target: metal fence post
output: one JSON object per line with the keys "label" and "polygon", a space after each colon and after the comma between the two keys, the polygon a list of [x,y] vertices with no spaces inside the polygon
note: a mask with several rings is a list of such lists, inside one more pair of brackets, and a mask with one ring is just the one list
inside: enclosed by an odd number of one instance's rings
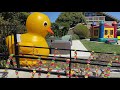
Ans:
{"label": "metal fence post", "polygon": [[69,68],[69,78],[71,78],[71,48],[70,50],[70,57]]}
{"label": "metal fence post", "polygon": [[[18,45],[17,41],[16,28],[15,26],[15,29],[13,33],[14,35],[14,45],[15,51],[15,55],[19,55],[19,49],[17,43]],[[19,57],[15,57],[17,65],[17,68],[20,68]]]}

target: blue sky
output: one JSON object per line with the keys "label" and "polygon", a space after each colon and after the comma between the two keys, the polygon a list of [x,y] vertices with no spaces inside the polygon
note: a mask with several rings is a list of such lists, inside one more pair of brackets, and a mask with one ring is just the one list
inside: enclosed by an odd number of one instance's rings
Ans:
{"label": "blue sky", "polygon": [[42,12],[47,15],[48,15],[49,19],[50,17],[51,22],[55,22],[55,21],[60,14],[62,12]]}
{"label": "blue sky", "polygon": [[[47,15],[48,15],[51,21],[51,22],[55,22],[55,21],[60,14],[62,12],[42,12]],[[120,12],[106,12],[113,16],[119,19],[120,19]]]}
{"label": "blue sky", "polygon": [[120,19],[120,12],[106,12],[108,13],[113,16],[114,16],[119,19]]}

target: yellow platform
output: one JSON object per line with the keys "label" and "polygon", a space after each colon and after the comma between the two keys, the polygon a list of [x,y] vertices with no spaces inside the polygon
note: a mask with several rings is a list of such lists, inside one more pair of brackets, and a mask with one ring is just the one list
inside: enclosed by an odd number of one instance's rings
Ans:
{"label": "yellow platform", "polygon": [[118,36],[117,37],[120,41],[120,36]]}

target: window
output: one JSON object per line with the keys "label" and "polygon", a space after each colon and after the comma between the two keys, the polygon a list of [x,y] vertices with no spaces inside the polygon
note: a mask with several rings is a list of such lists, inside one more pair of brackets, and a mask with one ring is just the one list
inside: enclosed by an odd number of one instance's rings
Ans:
{"label": "window", "polygon": [[113,30],[110,30],[110,35],[113,35]]}
{"label": "window", "polygon": [[85,13],[85,16],[88,16],[88,13]]}
{"label": "window", "polygon": [[93,18],[91,17],[89,17],[89,20],[93,20]]}
{"label": "window", "polygon": [[106,18],[104,17],[99,17],[99,20],[104,20]]}
{"label": "window", "polygon": [[108,35],[108,30],[105,30],[105,35]]}
{"label": "window", "polygon": [[88,13],[89,16],[92,16],[92,13]]}
{"label": "window", "polygon": [[98,30],[94,30],[94,36],[98,36]]}
{"label": "window", "polygon": [[94,17],[94,20],[98,20],[98,17]]}
{"label": "window", "polygon": [[85,12],[85,16],[95,16],[95,13],[93,12]]}
{"label": "window", "polygon": [[95,16],[95,12],[92,12],[92,16]]}

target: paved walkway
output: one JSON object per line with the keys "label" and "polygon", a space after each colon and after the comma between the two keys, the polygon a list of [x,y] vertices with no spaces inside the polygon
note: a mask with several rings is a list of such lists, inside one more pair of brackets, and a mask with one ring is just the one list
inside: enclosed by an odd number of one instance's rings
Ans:
{"label": "paved walkway", "polygon": [[118,40],[118,45],[120,45],[120,40]]}
{"label": "paved walkway", "polygon": [[[82,50],[88,51],[80,41],[81,40],[74,40],[72,41],[72,45],[71,49]],[[90,53],[88,52],[77,52],[79,58],[83,57],[87,57],[87,59],[90,55]],[[72,56],[74,56],[74,52],[72,52]]]}
{"label": "paved walkway", "polygon": [[[31,78],[32,74],[33,73],[20,71],[19,72],[18,74],[19,78]],[[16,70],[8,70],[8,74],[7,74],[6,78],[17,78],[15,71]],[[113,78],[120,78],[120,72],[116,72],[112,71],[110,74],[110,77]],[[40,75],[42,76],[38,77],[38,73],[35,73],[34,78],[48,78],[47,75],[47,74],[40,73],[42,74]],[[48,77],[51,78],[58,78],[57,75],[54,75],[52,74]],[[0,69],[0,72],[3,72],[4,70],[5,69]],[[101,73],[101,72],[99,69],[98,72],[99,76]],[[60,77],[63,78],[67,78],[69,77],[63,76]],[[0,77],[2,76],[1,74]],[[55,71],[54,70],[54,72],[55,72]]]}
{"label": "paved walkway", "polygon": [[[19,72],[18,74],[19,78],[31,78],[32,74],[33,73],[20,71]],[[17,78],[17,76],[15,72],[15,70],[8,70],[7,69],[8,73],[6,78]],[[47,74],[44,74],[42,72],[40,78],[47,78]],[[51,74],[49,78],[58,78],[57,75],[55,75]],[[35,73],[34,78],[38,78],[38,73]],[[0,72],[3,72],[4,70],[5,69],[0,69]],[[61,78],[66,78],[66,76],[61,76]],[[0,74],[0,76],[1,76],[1,75]]]}

